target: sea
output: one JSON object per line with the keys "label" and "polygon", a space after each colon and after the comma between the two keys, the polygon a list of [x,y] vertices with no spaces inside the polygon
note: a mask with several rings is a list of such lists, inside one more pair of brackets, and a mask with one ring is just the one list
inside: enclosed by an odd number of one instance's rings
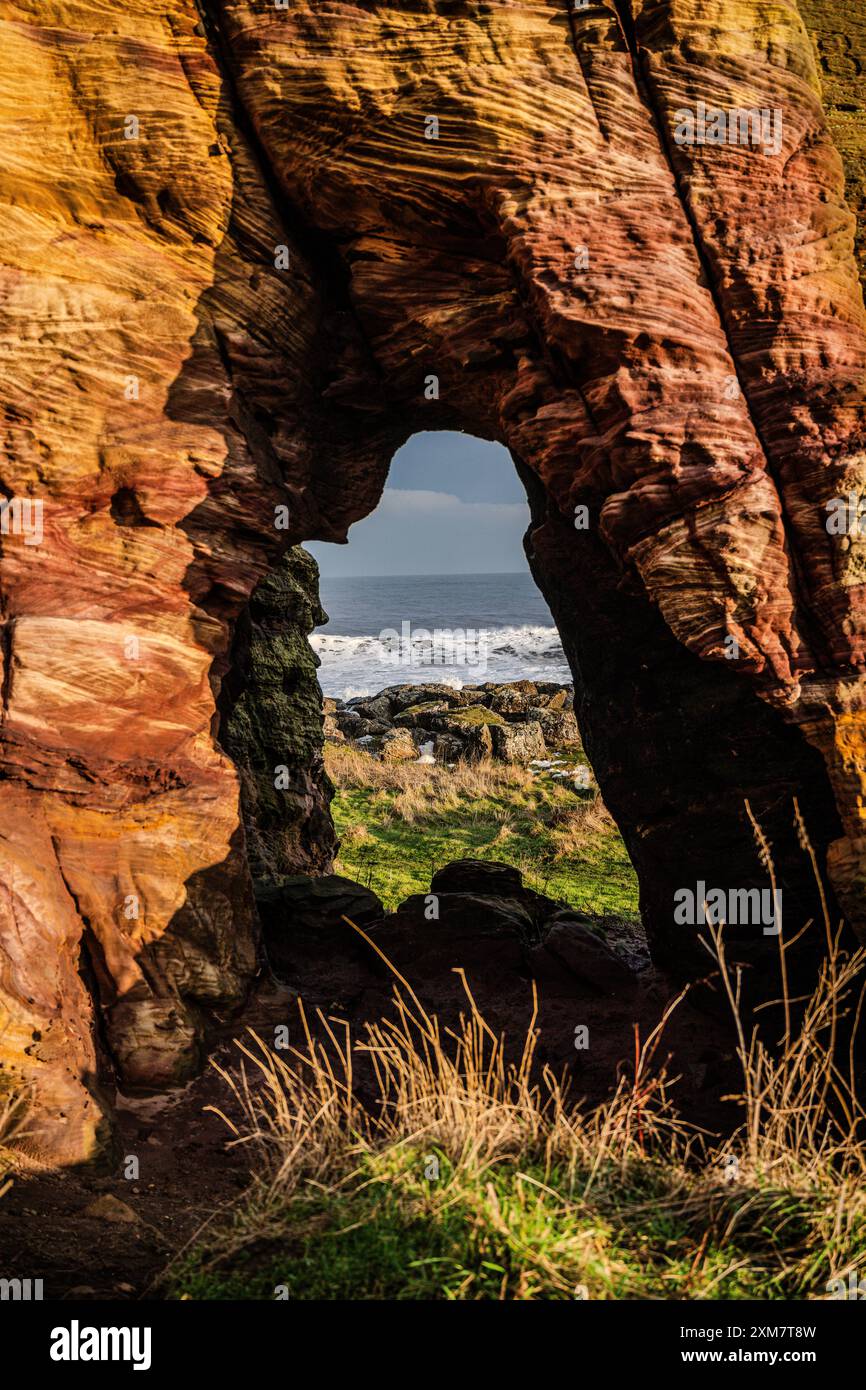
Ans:
{"label": "sea", "polygon": [[565,683],[572,679],[550,611],[528,573],[321,578],[321,601],[330,621],[316,630],[309,640],[321,663],[318,674],[323,694],[345,700],[401,683],[443,683],[459,689],[464,685],[531,679]]}

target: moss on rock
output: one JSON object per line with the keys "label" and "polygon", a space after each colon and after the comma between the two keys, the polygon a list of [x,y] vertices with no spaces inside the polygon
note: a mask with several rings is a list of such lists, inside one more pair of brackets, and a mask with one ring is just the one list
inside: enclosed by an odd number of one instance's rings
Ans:
{"label": "moss on rock", "polygon": [[318,568],[313,558],[298,545],[285,553],[275,570],[258,586],[236,628],[232,670],[226,682],[226,703],[230,706],[223,720],[221,741],[240,771],[243,813],[250,864],[254,877],[267,879],[286,873],[329,872],[337,845],[328,807],[334,791],[324,770],[321,690],[317,678],[318,659],[306,639],[314,627],[328,620],[318,600]]}
{"label": "moss on rock", "polygon": [[447,716],[447,722],[470,727],[484,725],[503,725],[506,721],[497,713],[481,705],[474,705],[466,708],[450,711]]}

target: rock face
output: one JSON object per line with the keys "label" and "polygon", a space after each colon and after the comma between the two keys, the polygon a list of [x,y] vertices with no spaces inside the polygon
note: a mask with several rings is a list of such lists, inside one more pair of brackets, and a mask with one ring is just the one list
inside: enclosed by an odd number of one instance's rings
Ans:
{"label": "rock face", "polygon": [[[866,536],[829,532],[827,505],[866,490],[866,320],[841,163],[820,102],[821,72],[855,203],[862,197],[862,144],[845,106],[863,106],[864,30],[853,5],[803,0],[815,47],[795,7],[748,0],[723,13],[699,0],[626,0],[573,12],[563,3],[264,4],[254,0],[144,0],[134,7],[12,0],[4,6],[0,110],[6,147],[0,195],[3,354],[2,705],[0,1076],[37,1087],[37,1141],[69,1160],[94,1152],[110,1086],[162,1086],[197,1066],[209,1014],[238,1005],[256,969],[256,924],[242,808],[265,816],[248,837],[254,861],[306,852],[322,867],[330,854],[316,753],[289,776],[285,838],[254,769],[274,753],[248,702],[232,721],[233,663],[256,665],[274,611],[268,590],[245,606],[288,547],[311,537],[337,541],[378,502],[393,451],[417,429],[460,428],[509,447],[532,502],[529,560],[556,617],[575,675],[575,711],[597,778],[639,870],[644,918],[658,957],[684,970],[701,967],[692,934],[672,923],[673,892],[698,881],[743,888],[763,881],[744,800],[772,839],[787,908],[798,927],[814,905],[790,810],[795,794],[842,905],[862,923],[866,872],[864,706]],[[780,111],[778,153],[748,144],[677,143],[677,130],[700,105]]]}
{"label": "rock face", "polygon": [[319,662],[306,639],[314,627],[328,620],[318,601],[318,569],[312,557],[299,546],[286,552],[276,570],[261,583],[236,624],[229,675],[221,689],[221,703],[226,711],[220,740],[239,770],[247,856],[254,879],[266,879],[311,870],[329,873],[337,842],[328,810],[333,791],[324,770],[321,692],[315,675]]}

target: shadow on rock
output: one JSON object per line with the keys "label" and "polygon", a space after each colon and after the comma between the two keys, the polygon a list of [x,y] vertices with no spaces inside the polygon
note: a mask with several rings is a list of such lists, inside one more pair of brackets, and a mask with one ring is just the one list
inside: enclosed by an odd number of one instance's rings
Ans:
{"label": "shadow on rock", "polygon": [[[389,915],[372,891],[338,874],[314,879],[296,876],[259,887],[257,897],[271,968],[300,997],[315,1032],[315,1013],[347,1020],[355,1037],[363,1035],[364,1025],[394,1015],[393,991],[402,976],[427,1014],[438,1018],[441,1030],[456,1030],[470,1008],[467,989],[493,1034],[504,1037],[506,1055],[518,1059],[533,1013],[533,989],[537,993],[539,1041],[535,1063],[569,1079],[574,1099],[598,1104],[634,1064],[635,1048],[648,1038],[679,989],[650,963],[646,949],[621,927],[587,916],[525,887],[518,869],[495,861],[460,860],[435,872],[428,893],[412,895]],[[676,1080],[676,1099],[681,1112],[692,1121],[722,1129],[733,1124],[737,1113],[720,1097],[737,1089],[738,1073],[733,1034],[725,1020],[702,1012],[686,997],[672,1013],[656,1056]]]}

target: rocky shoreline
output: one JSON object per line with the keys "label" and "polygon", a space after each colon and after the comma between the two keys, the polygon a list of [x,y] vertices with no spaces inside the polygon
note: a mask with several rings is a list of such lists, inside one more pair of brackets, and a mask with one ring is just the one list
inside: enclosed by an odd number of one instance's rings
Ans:
{"label": "rocky shoreline", "polygon": [[573,707],[573,686],[523,680],[509,683],[488,683],[456,689],[440,684],[401,684],[388,687],[373,696],[359,696],[344,702],[333,698],[324,698],[324,734],[327,741],[352,743],[390,762],[416,760],[445,763],[490,758],[505,762],[529,763],[544,760],[549,753],[576,750],[581,744]]}

